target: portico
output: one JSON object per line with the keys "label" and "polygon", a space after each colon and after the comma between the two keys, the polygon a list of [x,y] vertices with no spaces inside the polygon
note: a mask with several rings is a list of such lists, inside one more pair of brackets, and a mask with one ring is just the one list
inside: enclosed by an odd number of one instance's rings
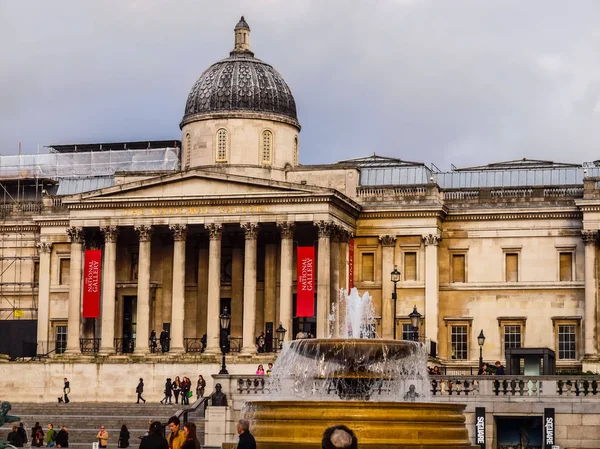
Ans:
{"label": "portico", "polygon": [[[316,335],[327,333],[330,291],[339,287],[331,284],[329,274],[347,270],[347,254],[341,254],[339,244],[331,245],[330,238],[353,233],[360,206],[349,199],[328,189],[275,181],[260,181],[196,170],[191,171],[161,178],[159,185],[152,178],[63,199],[69,211],[67,231],[70,238],[70,271],[67,354],[80,354],[80,338],[99,338],[100,354],[109,355],[124,350],[116,341],[126,338],[134,339],[134,354],[144,356],[150,352],[148,339],[153,329],[158,335],[165,326],[170,334],[170,354],[183,354],[186,350],[186,340],[206,336],[206,354],[219,352],[219,316],[226,306],[232,315],[231,340],[244,355],[256,352],[255,339],[262,331],[273,334],[280,321],[288,331],[286,339],[292,338],[294,329],[295,267],[295,246],[315,244],[317,248],[317,292],[320,299],[317,305]],[[103,248],[102,293],[101,319],[87,326],[80,326],[80,288],[84,248]],[[49,245],[54,231],[58,242],[65,228],[46,229],[46,239]],[[237,191],[241,188],[250,192],[241,196]],[[157,188],[161,190],[160,199],[153,195]],[[337,248],[332,256],[331,246]]]}

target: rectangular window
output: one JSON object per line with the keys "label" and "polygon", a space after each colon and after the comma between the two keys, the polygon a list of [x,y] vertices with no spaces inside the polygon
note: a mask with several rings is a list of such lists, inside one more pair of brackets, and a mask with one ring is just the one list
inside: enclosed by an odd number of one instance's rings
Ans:
{"label": "rectangular window", "polygon": [[67,285],[69,284],[70,274],[70,259],[68,258],[62,258],[60,259],[59,260],[59,284],[62,285]]}
{"label": "rectangular window", "polygon": [[576,325],[559,325],[558,328],[558,358],[562,360],[567,359],[576,359]]}
{"label": "rectangular window", "polygon": [[505,253],[506,273],[506,282],[518,282],[518,253]]}
{"label": "rectangular window", "polygon": [[67,326],[57,326],[56,329],[56,352],[57,354],[61,354],[65,352],[66,348],[67,340]]}
{"label": "rectangular window", "polygon": [[451,327],[451,360],[468,360],[468,344],[467,325],[455,325]]}
{"label": "rectangular window", "polygon": [[39,267],[40,269],[39,261],[34,261],[33,274],[33,280],[34,286],[39,284]]}
{"label": "rectangular window", "polygon": [[402,325],[402,340],[412,340],[413,331],[412,330],[412,326],[409,322],[408,324],[404,323]]}
{"label": "rectangular window", "polygon": [[416,252],[404,252],[404,281],[417,281],[417,261]]}
{"label": "rectangular window", "polygon": [[573,281],[572,271],[573,272],[572,266],[573,267],[573,252],[559,252],[559,265],[560,281]]}
{"label": "rectangular window", "polygon": [[464,283],[466,279],[465,272],[465,254],[452,254],[452,283]]}
{"label": "rectangular window", "polygon": [[374,253],[362,253],[362,281],[365,282],[370,281],[374,281]]}
{"label": "rectangular window", "polygon": [[510,348],[520,348],[521,346],[522,335],[521,332],[521,325],[504,325],[504,347],[505,351]]}

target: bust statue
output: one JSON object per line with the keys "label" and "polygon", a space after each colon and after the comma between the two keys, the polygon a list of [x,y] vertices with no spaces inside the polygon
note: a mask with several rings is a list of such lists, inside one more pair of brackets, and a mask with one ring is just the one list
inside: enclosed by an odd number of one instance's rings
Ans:
{"label": "bust statue", "polygon": [[416,391],[415,385],[411,384],[409,387],[409,389],[404,396],[404,400],[407,401],[411,402],[415,402],[419,395]]}
{"label": "bust statue", "polygon": [[216,390],[211,396],[211,405],[214,406],[226,406],[228,405],[227,401],[227,397],[226,394],[221,391],[222,387],[220,383],[215,384],[215,390]]}

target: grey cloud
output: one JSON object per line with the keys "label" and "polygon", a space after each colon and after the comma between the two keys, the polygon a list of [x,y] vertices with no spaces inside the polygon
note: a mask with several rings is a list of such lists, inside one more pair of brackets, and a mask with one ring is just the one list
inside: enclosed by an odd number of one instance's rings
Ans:
{"label": "grey cloud", "polygon": [[251,43],[256,56],[274,65],[284,75],[295,95],[303,130],[301,134],[301,163],[320,163],[375,153],[449,167],[525,157],[577,162],[597,159],[600,140],[600,35],[596,26],[600,18],[600,4],[593,0],[568,3],[556,0],[485,2],[475,0],[433,1],[424,0],[326,1],[249,0],[245,1],[101,1],[26,1],[0,2],[0,153],[14,153],[20,140],[26,152],[33,152],[38,144],[179,138],[179,125],[188,91],[205,67],[229,54],[233,41],[232,27],[243,13],[252,28]]}

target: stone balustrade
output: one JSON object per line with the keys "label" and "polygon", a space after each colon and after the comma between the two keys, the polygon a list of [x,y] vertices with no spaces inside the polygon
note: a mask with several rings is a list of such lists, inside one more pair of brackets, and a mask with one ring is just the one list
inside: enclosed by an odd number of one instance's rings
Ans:
{"label": "stone balustrade", "polygon": [[[502,400],[511,401],[517,398],[538,398],[542,400],[546,398],[569,398],[575,400],[582,398],[600,399],[600,375],[589,376],[575,375],[540,376],[514,376],[510,375],[498,376],[440,375],[430,376],[431,384],[431,400],[443,402],[453,401],[464,402],[469,397],[485,400]],[[238,401],[268,393],[266,382],[268,376],[258,375],[215,375],[215,382],[220,382],[225,392]],[[333,388],[331,395],[336,394]]]}

